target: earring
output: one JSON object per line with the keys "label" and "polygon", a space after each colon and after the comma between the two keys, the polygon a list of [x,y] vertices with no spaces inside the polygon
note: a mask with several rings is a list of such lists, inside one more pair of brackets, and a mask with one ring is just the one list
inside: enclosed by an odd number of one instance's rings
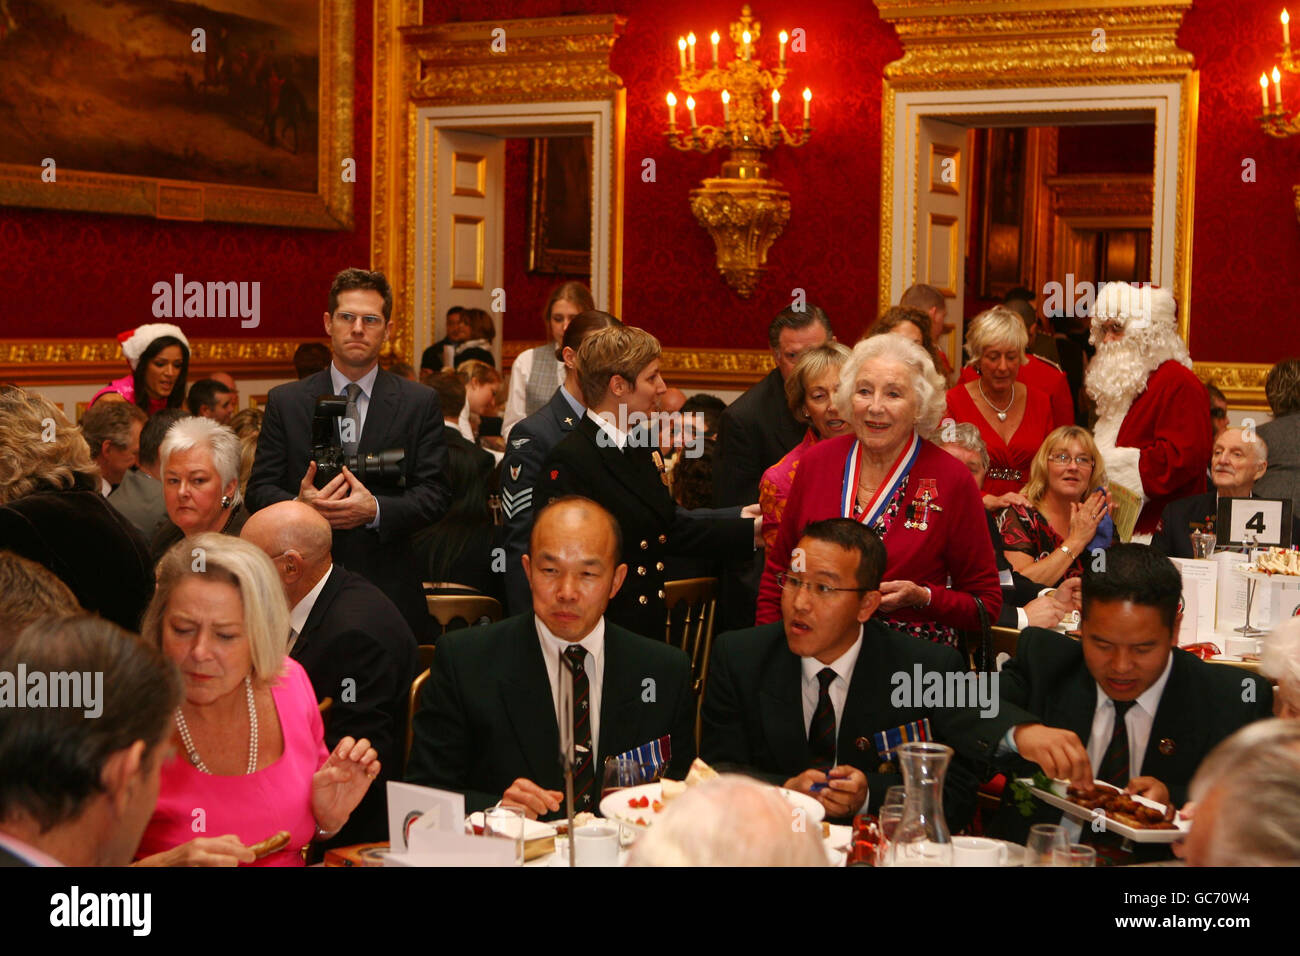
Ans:
{"label": "earring", "polygon": [[222,495],[221,503],[221,507],[224,509],[230,507],[231,503],[231,497]]}

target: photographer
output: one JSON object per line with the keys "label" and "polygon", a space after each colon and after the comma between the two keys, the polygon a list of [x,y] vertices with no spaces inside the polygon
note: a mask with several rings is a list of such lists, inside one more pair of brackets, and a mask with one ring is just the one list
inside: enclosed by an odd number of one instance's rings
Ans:
{"label": "photographer", "polygon": [[[378,368],[378,358],[389,331],[393,300],[391,288],[382,273],[353,268],[341,271],[332,282],[324,327],[331,340],[332,361],[328,369],[271,390],[247,494],[251,511],[294,497],[312,506],[329,521],[334,531],[333,556],[339,564],[366,577],[389,596],[422,642],[430,626],[419,570],[411,554],[410,535],[440,518],[449,505],[443,417],[435,391]],[[313,449],[313,426],[318,396],[343,396],[343,410],[332,427],[337,447]],[[322,482],[317,481],[319,453],[343,463],[350,456],[380,456],[392,462],[398,449],[403,454],[399,482],[378,469],[332,468],[333,460],[320,462]]]}

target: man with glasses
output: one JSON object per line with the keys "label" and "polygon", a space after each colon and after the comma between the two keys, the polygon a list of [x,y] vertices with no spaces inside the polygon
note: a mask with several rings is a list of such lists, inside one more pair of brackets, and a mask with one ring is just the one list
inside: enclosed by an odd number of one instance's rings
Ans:
{"label": "man with glasses", "polygon": [[[720,635],[714,648],[703,710],[702,757],[718,769],[744,772],[821,800],[830,819],[845,820],[864,810],[877,811],[889,787],[902,783],[894,747],[910,740],[946,739],[962,728],[969,734],[980,717],[976,700],[957,701],[946,693],[923,694],[921,684],[956,686],[948,677],[968,671],[957,650],[897,633],[872,618],[881,602],[879,583],[887,560],[884,546],[876,532],[850,519],[837,518],[809,523],[792,553],[791,570],[780,575],[782,621]],[[949,767],[944,794],[945,813],[951,828],[964,826],[973,811],[976,782],[971,765],[959,756]]]}
{"label": "man with glasses", "polygon": [[[246,498],[252,511],[280,501],[296,499],[310,505],[329,521],[334,533],[333,552],[336,562],[370,580],[396,604],[419,641],[430,635],[429,618],[421,584],[421,572],[413,558],[410,535],[440,518],[448,509],[447,458],[442,414],[435,391],[379,369],[378,358],[389,333],[393,294],[384,274],[350,267],[337,274],[331,287],[323,328],[331,340],[332,362],[327,369],[270,391]],[[321,488],[315,487],[316,463],[311,459],[312,418],[318,396],[343,395],[348,403],[338,425],[340,446],[346,455],[365,455],[396,448],[404,449],[403,484],[369,488],[348,468]]]}

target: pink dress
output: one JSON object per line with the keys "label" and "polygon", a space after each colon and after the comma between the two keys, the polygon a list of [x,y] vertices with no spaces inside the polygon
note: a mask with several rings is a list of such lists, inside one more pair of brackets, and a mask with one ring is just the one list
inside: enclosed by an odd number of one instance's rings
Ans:
{"label": "pink dress", "polygon": [[285,829],[291,833],[290,847],[250,864],[254,866],[303,866],[300,850],[313,838],[317,826],[311,808],[312,777],[330,755],[323,741],[323,725],[312,684],[300,664],[286,657],[284,672],[272,686],[272,695],[282,729],[284,750],[277,762],[251,775],[226,776],[204,774],[191,765],[181,748],[162,768],[159,800],[137,851],[137,859],[166,851],[198,837],[215,837],[234,833],[246,846],[262,841]]}
{"label": "pink dress", "polygon": [[766,546],[770,547],[774,544],[797,468],[804,453],[818,441],[815,431],[810,427],[801,441],[777,463],[764,472],[760,481],[759,500],[762,517],[762,533]]}

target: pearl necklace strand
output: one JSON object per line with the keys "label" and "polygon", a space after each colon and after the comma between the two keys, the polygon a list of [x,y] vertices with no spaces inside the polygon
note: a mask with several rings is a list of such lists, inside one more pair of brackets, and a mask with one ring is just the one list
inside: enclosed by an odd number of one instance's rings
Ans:
{"label": "pearl necklace strand", "polygon": [[977,378],[977,386],[982,397],[988,406],[995,411],[999,420],[1005,422],[1009,412],[1016,400],[1015,390],[1013,385],[1011,402],[1003,409],[998,409],[987,396],[983,389],[981,380]]}
{"label": "pearl necklace strand", "polygon": [[[258,747],[258,722],[250,676],[246,676],[244,681],[250,722],[250,735],[249,756],[246,774],[252,775],[256,770]],[[190,762],[202,773],[211,775],[211,771],[206,766],[196,750],[181,708],[177,706],[174,717]]]}

